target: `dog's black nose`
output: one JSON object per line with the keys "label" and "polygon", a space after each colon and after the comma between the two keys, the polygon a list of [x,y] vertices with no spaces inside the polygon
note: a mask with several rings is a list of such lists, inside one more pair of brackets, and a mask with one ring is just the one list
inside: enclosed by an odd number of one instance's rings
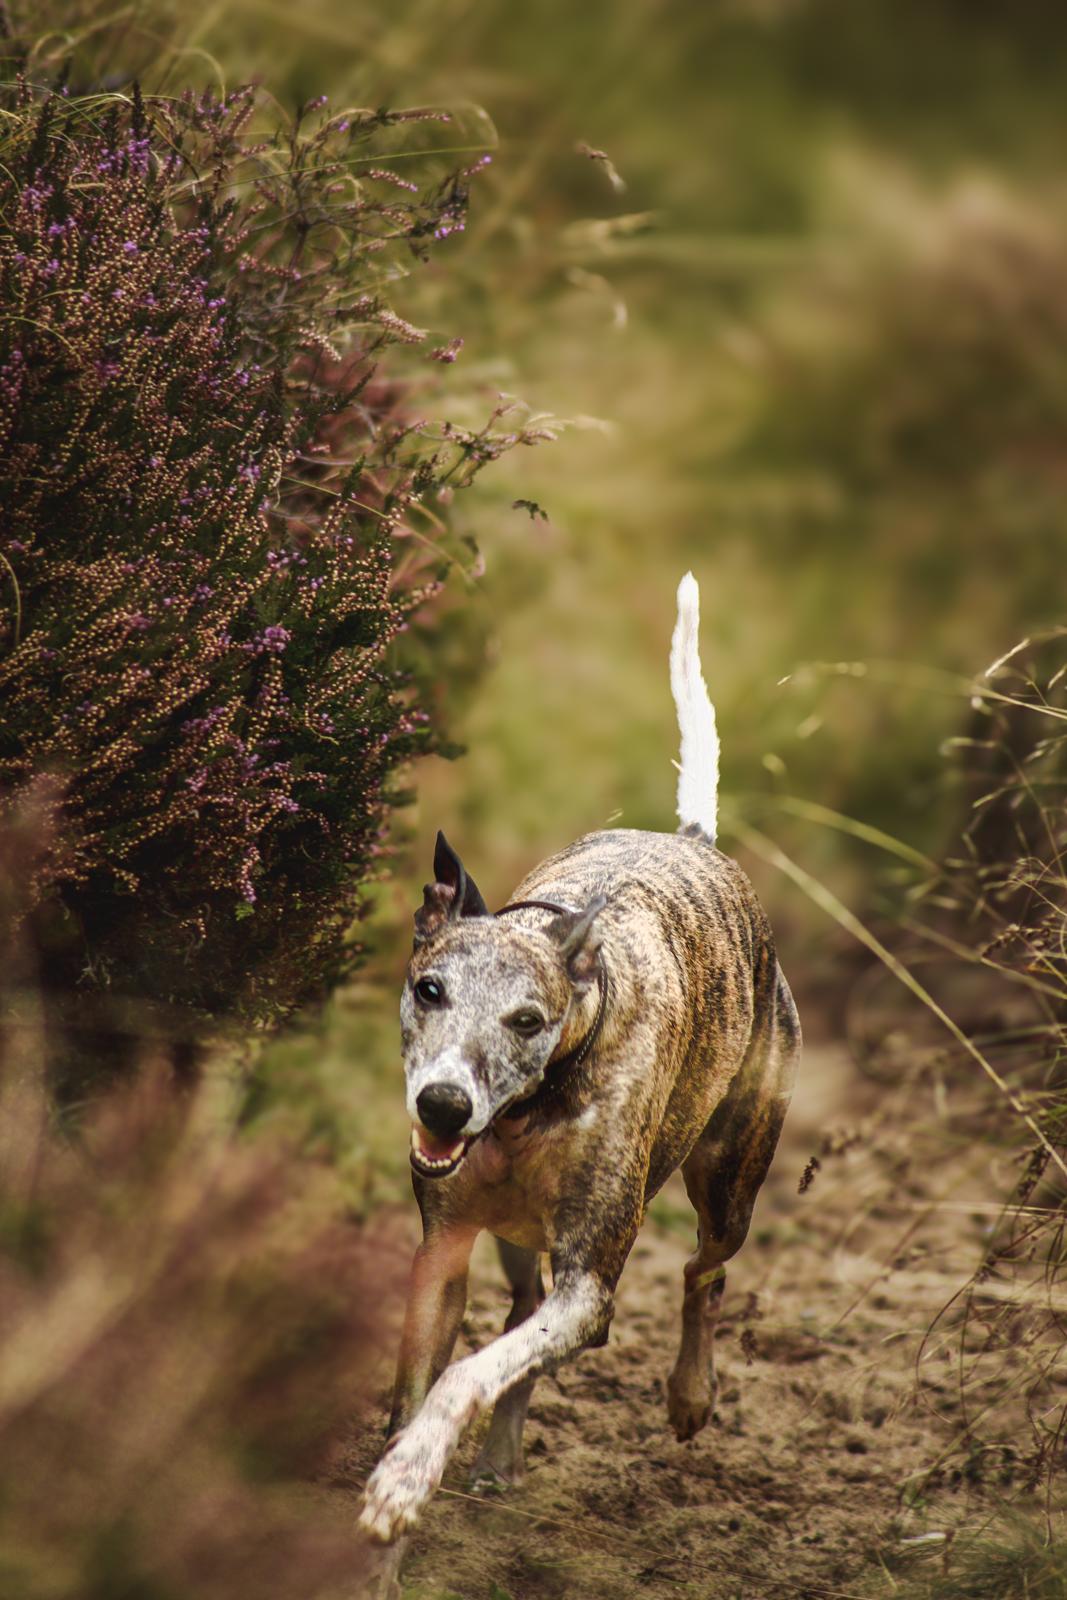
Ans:
{"label": "dog's black nose", "polygon": [[472,1102],[466,1092],[455,1084],[445,1083],[431,1083],[418,1094],[416,1104],[420,1120],[425,1128],[432,1134],[447,1136],[458,1132],[468,1120],[472,1112]]}

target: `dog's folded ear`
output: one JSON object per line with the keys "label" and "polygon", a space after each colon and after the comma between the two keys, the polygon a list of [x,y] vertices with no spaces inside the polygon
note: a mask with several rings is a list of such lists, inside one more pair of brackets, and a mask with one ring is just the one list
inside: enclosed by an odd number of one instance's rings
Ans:
{"label": "dog's folded ear", "polygon": [[556,939],[569,976],[576,989],[584,990],[594,981],[600,966],[601,935],[594,923],[607,904],[606,896],[597,893],[582,910],[559,917],[550,925],[548,932]]}
{"label": "dog's folded ear", "polygon": [[448,843],[443,833],[438,832],[434,857],[434,882],[425,886],[423,904],[415,914],[415,943],[420,944],[431,938],[448,922],[462,918],[488,915],[488,908],[476,884],[467,874],[459,857]]}

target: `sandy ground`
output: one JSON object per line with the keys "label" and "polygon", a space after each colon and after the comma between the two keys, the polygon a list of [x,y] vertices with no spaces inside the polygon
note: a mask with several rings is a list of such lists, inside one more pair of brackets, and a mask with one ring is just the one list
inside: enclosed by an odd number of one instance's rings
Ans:
{"label": "sandy ground", "polygon": [[[730,1269],[717,1349],[719,1389],[714,1422],[694,1440],[679,1445],[666,1424],[665,1380],[677,1349],[682,1264],[694,1241],[692,1213],[677,1175],[654,1203],[621,1282],[610,1341],[537,1385],[526,1430],[527,1479],[500,1501],[466,1498],[466,1473],[477,1446],[477,1432],[467,1439],[415,1540],[405,1571],[405,1596],[498,1600],[640,1596],[827,1597],[892,1592],[885,1570],[925,1534],[931,1553],[944,1548],[938,1537],[984,1518],[1012,1488],[1012,1464],[996,1449],[960,1454],[956,1343],[947,1331],[922,1344],[931,1321],[973,1269],[1001,1186],[966,1134],[967,1090],[929,1074],[890,1090],[858,1074],[843,1045],[810,1042],[779,1152],[759,1200],[748,1242]],[[508,1302],[488,1239],[476,1251],[471,1299],[458,1353],[481,1346],[501,1328]],[[380,1435],[353,1445],[340,1479],[352,1487],[364,1479],[380,1447]],[[821,1167],[806,1193],[797,1193],[805,1164],[820,1151]]]}

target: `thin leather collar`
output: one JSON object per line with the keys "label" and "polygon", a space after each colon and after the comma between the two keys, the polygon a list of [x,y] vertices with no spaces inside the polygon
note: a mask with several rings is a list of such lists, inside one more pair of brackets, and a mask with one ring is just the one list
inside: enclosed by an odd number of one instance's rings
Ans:
{"label": "thin leather collar", "polygon": [[547,910],[564,915],[577,915],[577,908],[538,899],[531,899],[517,902],[510,902],[493,915],[499,917],[514,911],[533,908]]}

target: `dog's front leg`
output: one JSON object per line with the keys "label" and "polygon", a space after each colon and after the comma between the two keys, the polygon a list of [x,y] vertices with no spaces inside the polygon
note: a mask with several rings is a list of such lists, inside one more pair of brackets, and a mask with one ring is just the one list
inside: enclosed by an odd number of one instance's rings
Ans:
{"label": "dog's front leg", "polygon": [[449,1362],[466,1305],[469,1258],[478,1230],[432,1225],[427,1225],[424,1240],[413,1260],[388,1433],[390,1437],[409,1423]]}
{"label": "dog's front leg", "polygon": [[512,1386],[542,1373],[595,1340],[610,1321],[612,1298],[611,1289],[592,1271],[563,1274],[535,1315],[482,1350],[453,1365],[439,1378],[412,1421],[394,1438],[368,1483],[360,1524],[374,1539],[389,1543],[414,1526],[426,1503],[436,1489],[465,1428]]}
{"label": "dog's front leg", "polygon": [[[448,1228],[435,1221],[425,1221],[424,1240],[413,1259],[388,1432],[391,1437],[413,1417],[450,1359],[466,1303],[468,1264],[477,1230]],[[362,1593],[369,1600],[400,1600],[400,1567],[405,1557],[407,1540],[401,1539],[389,1548],[366,1551]]]}

